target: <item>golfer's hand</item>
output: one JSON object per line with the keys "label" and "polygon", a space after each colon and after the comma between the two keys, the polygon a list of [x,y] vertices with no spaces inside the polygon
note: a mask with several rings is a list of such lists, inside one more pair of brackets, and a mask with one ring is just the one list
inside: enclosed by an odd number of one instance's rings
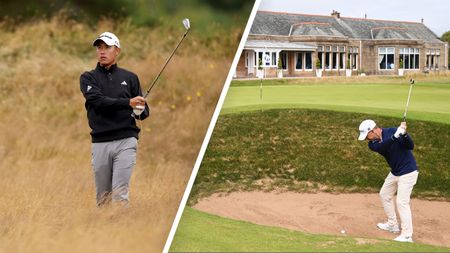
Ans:
{"label": "golfer's hand", "polygon": [[406,122],[401,122],[401,123],[400,127],[406,130],[407,128]]}
{"label": "golfer's hand", "polygon": [[132,108],[136,108],[136,106],[141,105],[141,106],[145,106],[146,101],[143,97],[139,96],[135,97],[131,99],[130,100],[129,104]]}
{"label": "golfer's hand", "polygon": [[395,139],[396,138],[398,138],[401,136],[399,135],[404,135],[406,132],[406,130],[401,126],[399,126],[394,134]]}

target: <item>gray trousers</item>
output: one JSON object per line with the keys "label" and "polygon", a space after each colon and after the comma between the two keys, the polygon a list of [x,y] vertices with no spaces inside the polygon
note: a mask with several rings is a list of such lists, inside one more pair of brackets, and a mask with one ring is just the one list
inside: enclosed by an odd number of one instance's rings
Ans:
{"label": "gray trousers", "polygon": [[100,206],[111,201],[119,201],[124,202],[124,205],[128,204],[129,194],[129,183],[133,168],[136,162],[137,139],[133,137],[107,142],[92,143],[92,164],[95,178],[96,192],[97,206]]}

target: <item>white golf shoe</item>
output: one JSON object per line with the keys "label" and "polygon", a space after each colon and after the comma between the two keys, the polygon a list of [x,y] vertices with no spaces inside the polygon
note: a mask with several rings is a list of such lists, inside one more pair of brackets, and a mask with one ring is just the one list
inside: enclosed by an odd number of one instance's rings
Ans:
{"label": "white golf shoe", "polygon": [[391,232],[392,233],[399,233],[400,231],[398,224],[394,225],[390,225],[386,222],[387,223],[378,223],[377,226],[379,229]]}
{"label": "white golf shoe", "polygon": [[410,236],[406,236],[400,235],[393,240],[395,241],[402,242],[406,242],[413,243],[412,237]]}

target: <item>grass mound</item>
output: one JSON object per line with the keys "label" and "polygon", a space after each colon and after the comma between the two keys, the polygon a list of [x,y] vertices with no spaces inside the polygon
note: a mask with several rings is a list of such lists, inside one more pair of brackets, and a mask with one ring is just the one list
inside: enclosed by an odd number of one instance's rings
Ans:
{"label": "grass mound", "polygon": [[209,214],[186,207],[170,250],[172,252],[286,252],[343,252],[347,251],[356,252],[445,252],[449,250],[448,248],[434,246],[415,243],[411,244],[399,243],[389,240],[347,237],[339,236],[317,235],[309,234],[291,230],[253,224],[248,222],[232,220]]}
{"label": "grass mound", "polygon": [[[194,203],[199,198],[204,197],[216,192],[227,192],[241,190],[287,190],[303,192],[325,191],[340,192],[375,192],[379,190],[389,170],[384,158],[368,149],[367,143],[357,141],[359,123],[366,118],[373,118],[381,126],[396,126],[400,119],[355,113],[349,113],[308,109],[275,109],[264,111],[256,111],[244,113],[221,115],[217,123],[191,193],[190,203]],[[450,125],[424,121],[412,120],[407,123],[409,131],[416,145],[414,152],[420,171],[419,180],[413,191],[413,195],[426,198],[435,198],[450,199],[449,157]]]}

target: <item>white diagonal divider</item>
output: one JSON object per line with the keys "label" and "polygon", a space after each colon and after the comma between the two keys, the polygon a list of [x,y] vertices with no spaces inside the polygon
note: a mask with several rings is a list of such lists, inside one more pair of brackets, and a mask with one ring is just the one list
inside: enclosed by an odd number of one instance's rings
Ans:
{"label": "white diagonal divider", "polygon": [[183,196],[173,223],[165,244],[163,251],[165,253],[169,251],[171,245],[185,207],[196,177],[207,147],[222,107],[229,88],[230,84],[238,63],[240,56],[242,52],[250,30],[257,11],[262,0],[255,0],[255,2],[248,20],[247,24],[240,42],[223,88],[214,112],[199,153],[189,180]]}

